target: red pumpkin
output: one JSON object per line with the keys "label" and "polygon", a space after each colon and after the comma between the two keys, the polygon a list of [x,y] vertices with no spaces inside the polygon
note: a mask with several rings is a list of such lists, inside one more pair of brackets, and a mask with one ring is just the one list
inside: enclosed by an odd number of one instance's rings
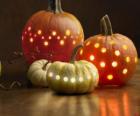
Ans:
{"label": "red pumpkin", "polygon": [[77,18],[73,16],[73,15],[63,11],[61,7],[61,1],[59,0],[48,0],[48,10],[46,10],[40,11],[33,15],[27,23],[23,31],[22,38],[22,46],[25,57],[29,63],[31,63],[36,60],[42,59],[46,59],[52,61],[69,61],[72,51],[75,47],[83,42],[84,35],[82,27],[80,23],[77,19]]}
{"label": "red pumpkin", "polygon": [[107,15],[103,17],[101,21],[101,27],[102,33],[98,35],[91,37],[84,42],[84,48],[79,51],[77,56],[77,60],[81,60],[82,59],[92,62],[98,68],[100,77],[99,80],[99,85],[122,85],[126,83],[132,76],[134,73],[136,67],[137,59],[137,52],[135,47],[132,41],[127,37],[121,34],[116,33],[114,34],[113,35],[112,28],[108,15],[107,17]]}

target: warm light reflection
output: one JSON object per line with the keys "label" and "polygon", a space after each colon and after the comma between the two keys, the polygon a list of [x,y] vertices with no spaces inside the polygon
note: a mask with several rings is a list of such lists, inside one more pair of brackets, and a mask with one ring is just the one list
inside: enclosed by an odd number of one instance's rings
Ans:
{"label": "warm light reflection", "polygon": [[44,35],[43,37],[42,35],[42,39],[45,39]]}
{"label": "warm light reflection", "polygon": [[110,40],[109,44],[114,45],[115,43],[115,41],[114,40]]}
{"label": "warm light reflection", "polygon": [[128,102],[130,102],[129,100],[128,93],[126,92],[121,93],[121,91],[119,94],[113,95],[113,94],[111,95],[107,95],[107,98],[106,96],[102,97],[101,95],[100,100],[100,107],[99,105],[101,116],[131,116],[133,112],[132,112],[130,108],[131,104]]}
{"label": "warm light reflection", "polygon": [[94,55],[90,55],[90,59],[92,62],[95,58]]}

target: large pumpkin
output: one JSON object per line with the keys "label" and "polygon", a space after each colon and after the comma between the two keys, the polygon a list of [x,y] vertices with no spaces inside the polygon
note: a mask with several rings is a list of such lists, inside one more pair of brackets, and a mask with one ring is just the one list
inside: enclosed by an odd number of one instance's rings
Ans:
{"label": "large pumpkin", "polygon": [[82,48],[79,52],[77,56],[77,60],[81,60],[81,59],[89,61],[96,65],[97,69],[98,67],[100,77],[99,80],[99,84],[102,85],[122,85],[126,83],[132,76],[134,73],[136,67],[137,59],[137,52],[135,47],[132,41],[127,37],[121,34],[117,33],[113,34],[111,24],[108,16],[107,15],[103,17],[101,21],[101,30],[102,30],[101,34],[91,37],[84,42],[84,48]]}
{"label": "large pumpkin", "polygon": [[38,12],[31,17],[27,23],[23,31],[22,38],[22,46],[25,57],[29,63],[33,63],[31,62],[41,59],[46,59],[52,61],[67,61],[70,59],[70,55],[75,47],[83,42],[84,36],[82,27],[80,23],[77,19],[76,17],[69,13],[63,11],[61,7],[61,1],[59,0],[48,0],[48,10],[43,10]]}
{"label": "large pumpkin", "polygon": [[87,61],[83,60],[77,61],[75,61],[75,56],[80,46],[79,46],[77,47],[76,47],[72,55],[71,62],[69,63],[57,61],[51,64],[48,69],[47,74],[47,79],[48,85],[49,87],[57,92],[61,93],[76,94],[81,93],[85,93],[93,91],[96,86],[98,85],[99,77],[97,68],[91,63]]}

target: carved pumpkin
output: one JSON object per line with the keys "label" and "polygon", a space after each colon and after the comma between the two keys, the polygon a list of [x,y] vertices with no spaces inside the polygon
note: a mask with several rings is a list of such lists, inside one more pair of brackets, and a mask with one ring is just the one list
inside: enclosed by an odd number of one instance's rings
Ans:
{"label": "carved pumpkin", "polygon": [[84,36],[83,30],[81,25],[77,18],[71,14],[63,11],[61,7],[61,3],[60,0],[48,0],[48,10],[43,10],[38,12],[31,17],[27,23],[23,31],[22,38],[22,44],[23,52],[27,61],[31,64],[34,61],[41,59],[46,59],[52,61],[69,61],[70,57],[70,55],[75,47],[83,42]]}
{"label": "carved pumpkin", "polygon": [[57,92],[61,93],[74,94],[81,93],[85,93],[93,91],[93,89],[97,86],[99,78],[98,73],[98,71],[95,66],[91,63],[87,61],[82,60],[80,61],[75,61],[75,56],[80,46],[77,46],[74,51],[72,56],[71,61],[72,62],[68,63],[57,61],[51,64],[49,68],[48,67],[47,76],[47,80],[49,87]]}
{"label": "carved pumpkin", "polygon": [[101,34],[91,37],[84,42],[84,48],[80,49],[77,56],[77,60],[86,60],[92,62],[98,68],[100,77],[99,80],[99,84],[102,85],[123,85],[131,78],[134,73],[136,67],[137,59],[137,52],[135,47],[132,41],[127,37],[121,34],[116,33],[114,34],[113,35],[112,28],[108,15],[107,17],[107,15],[103,17],[101,21],[101,30],[102,30]]}

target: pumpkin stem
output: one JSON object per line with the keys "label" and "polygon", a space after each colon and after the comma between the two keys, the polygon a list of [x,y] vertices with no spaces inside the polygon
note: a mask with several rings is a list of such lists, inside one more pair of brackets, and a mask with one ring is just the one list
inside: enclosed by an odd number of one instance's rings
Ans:
{"label": "pumpkin stem", "polygon": [[56,13],[62,13],[63,11],[61,5],[61,0],[48,0],[48,11],[50,11]]}
{"label": "pumpkin stem", "polygon": [[105,15],[101,20],[101,30],[102,34],[107,36],[108,35],[112,35],[113,33],[112,27],[110,19],[108,15]]}
{"label": "pumpkin stem", "polygon": [[44,66],[41,68],[45,71],[46,70],[46,66],[47,66],[49,62],[46,62]]}
{"label": "pumpkin stem", "polygon": [[74,63],[76,55],[77,55],[79,49],[83,47],[83,45],[79,44],[81,45],[79,45],[75,48],[74,49],[71,56],[70,61],[70,63]]}

